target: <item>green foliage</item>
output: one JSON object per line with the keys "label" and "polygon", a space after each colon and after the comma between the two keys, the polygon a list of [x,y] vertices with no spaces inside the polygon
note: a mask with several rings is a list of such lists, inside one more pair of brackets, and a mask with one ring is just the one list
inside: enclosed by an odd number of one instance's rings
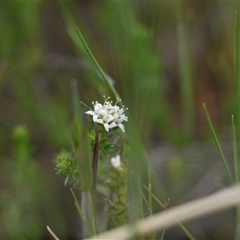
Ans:
{"label": "green foliage", "polygon": [[[104,137],[101,138],[99,142],[99,148],[101,156],[106,156],[108,154],[115,154],[120,149],[120,145],[119,144],[111,143],[111,141],[110,141],[113,136],[113,134],[109,134],[107,135],[103,133]],[[91,130],[89,136],[90,134],[90,139],[91,151],[93,152],[95,141],[95,131]],[[105,130],[102,128],[104,133]]]}
{"label": "green foliage", "polygon": [[[37,164],[33,159],[33,147],[31,143],[28,129],[24,125],[20,125],[14,128],[12,135],[13,141],[13,151],[11,158],[6,161],[5,169],[11,169],[10,174],[5,176],[4,183],[7,188],[1,192],[0,203],[2,207],[0,218],[1,221],[0,234],[4,239],[25,239],[34,237],[37,238],[41,238],[42,234],[42,229],[46,227],[42,220],[41,214],[45,214],[46,220],[52,223],[58,219],[58,225],[62,227],[61,233],[64,234],[64,226],[63,221],[58,209],[57,204],[54,204],[54,198],[48,184],[44,184],[40,175]],[[50,206],[54,212],[55,210],[57,215],[49,217],[48,212],[43,203],[48,201]]]}
{"label": "green foliage", "polygon": [[57,173],[58,174],[65,177],[66,178],[64,183],[65,185],[71,180],[73,181],[75,185],[77,184],[79,180],[78,177],[78,170],[76,160],[75,158],[70,158],[69,156],[65,156],[61,154],[61,155],[57,157],[57,161],[55,169],[56,169]]}
{"label": "green foliage", "polygon": [[[104,16],[102,16],[103,21],[102,25],[106,26],[105,30],[111,40],[115,59],[118,64],[116,67],[120,73],[118,84],[117,86],[120,92],[125,105],[128,106],[135,128],[145,143],[147,143],[151,125],[152,125],[155,117],[156,110],[154,107],[156,103],[163,103],[162,88],[161,84],[158,80],[159,73],[161,72],[161,61],[160,57],[156,52],[153,40],[153,32],[142,24],[136,15],[132,2],[124,2],[118,3],[108,2],[103,5]],[[162,104],[163,108],[159,107],[157,111],[160,115],[160,112],[165,111],[165,117],[167,109]],[[117,21],[118,27],[114,26]]]}
{"label": "green foliage", "polygon": [[[228,13],[239,7],[238,3],[227,6],[217,2],[209,4],[203,1],[192,3],[177,1],[175,10],[172,3],[155,1],[156,2],[106,1],[96,4],[71,1],[62,1],[52,4],[48,2],[22,2],[13,1],[0,3],[0,89],[1,93],[0,140],[1,211],[1,236],[14,239],[41,238],[45,235],[45,222],[50,222],[63,235],[69,221],[64,222],[62,215],[63,209],[59,207],[65,197],[58,198],[64,194],[58,190],[52,177],[51,157],[62,148],[67,149],[74,157],[67,154],[58,156],[56,168],[57,173],[65,178],[65,185],[70,182],[87,192],[92,186],[92,174],[91,163],[95,141],[95,133],[82,115],[85,111],[79,105],[80,99],[88,103],[104,94],[117,97],[119,94],[129,109],[130,122],[126,125],[126,135],[116,138],[116,134],[107,134],[100,128],[99,148],[101,161],[100,176],[106,173],[111,180],[108,184],[109,191],[114,194],[114,198],[104,189],[109,208],[109,216],[113,227],[143,217],[143,199],[142,184],[146,182],[146,171],[149,157],[145,150],[149,152],[159,143],[174,144],[187,149],[189,140],[197,140],[203,144],[207,143],[202,137],[208,129],[203,119],[201,104],[206,100],[209,111],[205,113],[220,155],[231,182],[237,182],[239,178],[238,134],[240,123],[239,101],[240,97],[239,78],[239,28],[237,11],[231,23]],[[164,180],[160,173],[159,179],[153,177],[153,191],[158,192],[158,196],[172,194],[171,199],[180,199],[188,182],[193,182],[191,178],[196,170],[191,164],[187,166],[185,157],[179,153],[174,159],[169,157]],[[223,126],[230,125],[229,116],[234,113],[235,121],[232,117],[234,161],[234,177],[223,144],[220,147]],[[129,163],[126,183],[119,171],[108,167],[108,156],[122,151],[123,157]],[[62,54],[49,61],[47,57],[53,53]],[[73,104],[71,104],[71,91],[69,81],[73,78],[77,79],[71,83]],[[61,25],[62,21],[58,21],[58,16],[66,21],[66,27]],[[229,100],[233,100],[230,107],[222,108]],[[179,188],[175,192],[164,186],[170,186]],[[68,59],[67,55],[74,55],[75,59]],[[98,188],[103,187],[103,182],[99,181]],[[56,30],[54,24],[55,18],[58,24]],[[211,164],[219,159],[213,157]],[[110,82],[108,74],[115,80]],[[233,36],[231,26],[235,27]],[[76,206],[79,199],[74,198]],[[238,226],[240,216],[238,207]],[[123,197],[127,190],[127,198]],[[199,159],[203,162],[209,160]]]}

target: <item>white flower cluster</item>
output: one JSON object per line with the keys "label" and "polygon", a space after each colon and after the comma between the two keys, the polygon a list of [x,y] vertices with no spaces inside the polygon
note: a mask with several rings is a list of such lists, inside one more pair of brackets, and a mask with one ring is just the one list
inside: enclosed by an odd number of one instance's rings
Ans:
{"label": "white flower cluster", "polygon": [[119,127],[125,133],[125,129],[123,123],[124,121],[128,121],[128,117],[125,116],[124,112],[127,108],[121,108],[116,104],[122,100],[118,99],[117,100],[115,104],[116,105],[112,105],[112,101],[107,101],[110,99],[104,96],[105,100],[104,104],[100,104],[97,100],[95,103],[93,101],[94,111],[87,111],[86,114],[91,115],[93,118],[93,122],[100,123],[98,124],[103,124],[105,129],[107,132],[111,129],[117,127]]}

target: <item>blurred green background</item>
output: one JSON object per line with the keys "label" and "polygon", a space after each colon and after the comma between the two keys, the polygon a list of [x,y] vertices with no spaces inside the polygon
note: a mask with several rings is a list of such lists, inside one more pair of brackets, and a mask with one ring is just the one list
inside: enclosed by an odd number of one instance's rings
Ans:
{"label": "blurred green background", "polygon": [[[110,95],[79,41],[75,29],[79,27],[94,54],[101,66],[111,78],[126,106],[144,146],[149,154],[157,176],[156,186],[159,186],[158,197],[164,200],[170,197],[174,206],[187,200],[206,195],[227,184],[218,155],[214,149],[213,142],[202,108],[202,102],[206,103],[216,130],[231,161],[231,133],[229,129],[232,113],[236,113],[235,103],[234,62],[234,13],[239,7],[239,3],[216,1],[119,1],[50,1],[0,2],[0,181],[0,239],[51,239],[46,229],[46,225],[50,226],[61,239],[76,239],[79,235],[80,222],[68,187],[63,187],[63,179],[55,175],[54,164],[56,154],[65,149],[71,149],[71,128],[73,116],[73,111],[70,82],[76,78],[80,99],[90,106],[93,100],[101,101],[103,94]],[[189,224],[198,239],[230,239],[233,231],[234,214],[230,212],[211,219],[206,223]],[[176,228],[166,233],[166,239],[185,239]],[[221,221],[223,217],[229,221]]]}

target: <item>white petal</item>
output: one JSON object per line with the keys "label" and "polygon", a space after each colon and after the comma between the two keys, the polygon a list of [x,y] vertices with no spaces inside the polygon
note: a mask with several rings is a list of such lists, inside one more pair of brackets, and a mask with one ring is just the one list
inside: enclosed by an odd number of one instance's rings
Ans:
{"label": "white petal", "polygon": [[125,121],[126,118],[125,115],[123,115],[119,117],[116,122],[120,124],[121,123],[124,121]]}
{"label": "white petal", "polygon": [[108,111],[107,110],[102,108],[99,112],[98,114],[103,116],[108,115]]}
{"label": "white petal", "polygon": [[118,127],[123,131],[121,132],[125,132],[125,130],[124,125],[120,123],[119,125],[118,123]]}
{"label": "white petal", "polygon": [[98,118],[97,118],[95,122],[100,123],[98,124],[103,124],[103,120]]}
{"label": "white petal", "polygon": [[103,107],[102,104],[98,103],[96,105],[95,103],[94,110],[97,115],[102,108]]}
{"label": "white petal", "polygon": [[95,114],[93,117],[93,121],[96,122],[97,122],[98,118],[98,115]]}
{"label": "white petal", "polygon": [[94,116],[92,115],[95,115],[95,112],[90,110],[84,113]]}
{"label": "white petal", "polygon": [[118,125],[114,122],[113,122],[108,126],[111,128],[113,128],[117,126]]}
{"label": "white petal", "polygon": [[106,122],[104,125],[105,130],[108,132],[109,130],[109,126]]}
{"label": "white petal", "polygon": [[108,123],[112,121],[114,118],[112,115],[108,115],[107,119],[106,120]]}

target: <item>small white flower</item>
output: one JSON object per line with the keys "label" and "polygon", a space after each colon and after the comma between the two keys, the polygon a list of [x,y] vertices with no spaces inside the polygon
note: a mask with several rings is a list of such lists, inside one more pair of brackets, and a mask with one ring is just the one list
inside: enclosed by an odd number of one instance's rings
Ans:
{"label": "small white flower", "polygon": [[121,108],[116,104],[122,100],[118,99],[115,104],[116,105],[112,105],[112,102],[108,101],[109,98],[105,98],[105,101],[103,105],[97,102],[96,100],[95,104],[93,101],[94,111],[91,110],[86,112],[86,114],[91,115],[94,123],[95,122],[101,124],[103,124],[105,129],[107,132],[112,128],[119,127],[125,133],[125,129],[123,123],[124,121],[128,121],[128,117],[124,115],[124,110],[125,112],[126,108]]}
{"label": "small white flower", "polygon": [[112,157],[111,159],[111,163],[113,167],[118,168],[121,166],[121,160],[120,155],[116,155],[116,157]]}

